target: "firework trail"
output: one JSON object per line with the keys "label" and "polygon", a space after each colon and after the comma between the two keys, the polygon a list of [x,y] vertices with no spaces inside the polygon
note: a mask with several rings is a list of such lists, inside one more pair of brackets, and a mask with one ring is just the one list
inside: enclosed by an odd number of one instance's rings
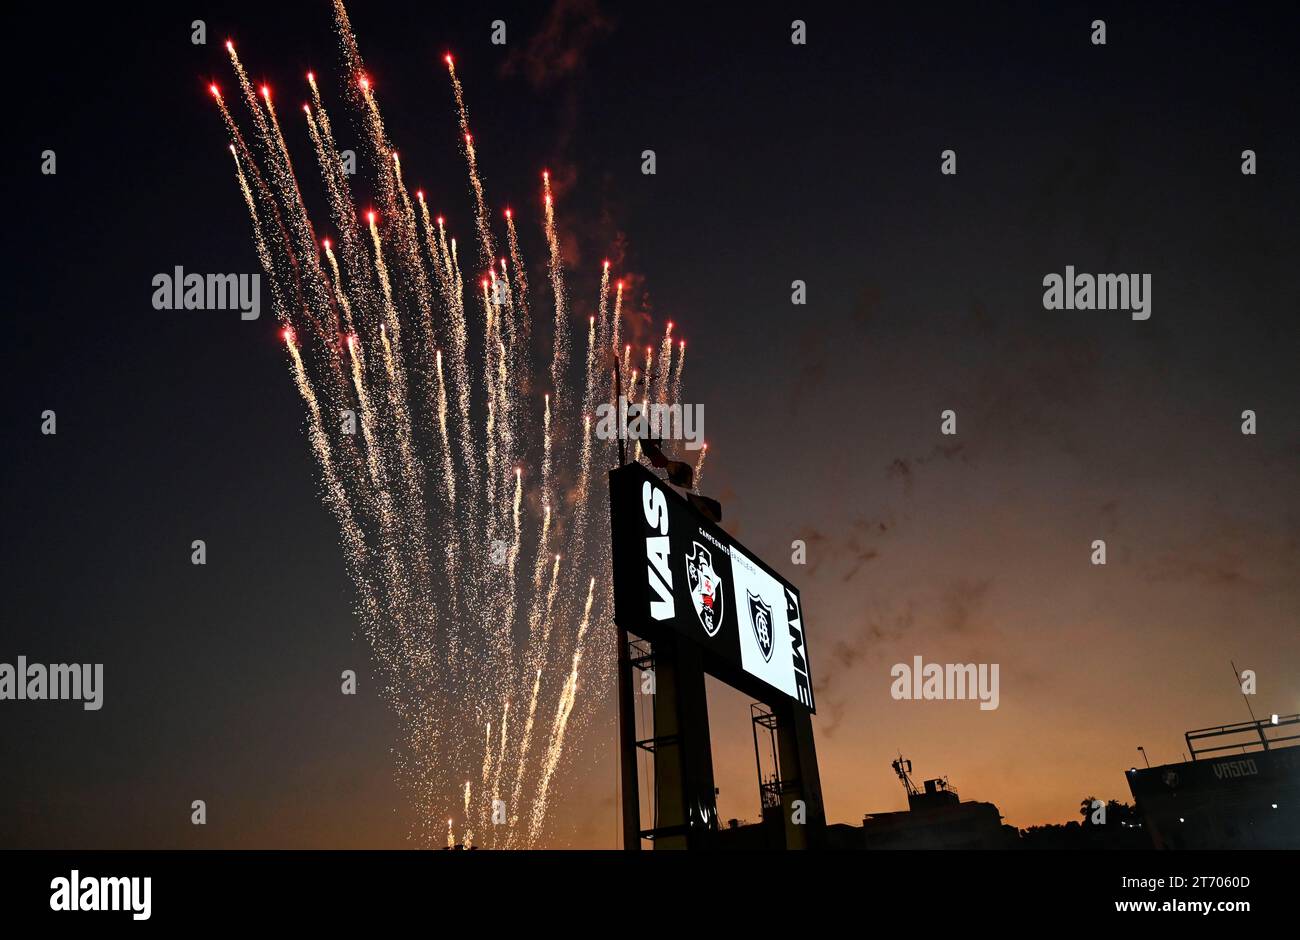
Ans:
{"label": "firework trail", "polygon": [[619,280],[616,284],[615,302],[612,317],[612,337],[610,347],[614,356],[618,357],[621,335],[621,325],[623,298],[623,281]]}
{"label": "firework trail", "polygon": [[[375,438],[373,410],[362,375],[363,370],[361,353],[354,335],[348,335],[346,345],[348,350],[353,382],[360,406],[360,421],[372,485],[381,492],[383,471],[379,463],[379,452]],[[391,518],[386,518],[387,523],[391,529]]]}
{"label": "firework trail", "polygon": [[553,503],[553,486],[552,475],[553,471],[552,456],[552,434],[551,397],[550,393],[546,393],[544,407],[543,438],[543,474],[542,481],[543,497],[548,507]]}
{"label": "firework trail", "polygon": [[400,219],[405,236],[403,243],[409,253],[407,271],[413,282],[413,293],[422,315],[424,338],[428,348],[436,347],[433,332],[433,312],[430,305],[431,291],[424,266],[419,256],[416,219],[413,205],[408,195],[403,181],[399,153],[393,150],[392,156],[395,187],[400,203]]}
{"label": "firework trail", "polygon": [[[513,523],[513,540],[508,552],[507,563],[508,570],[507,579],[507,605],[504,623],[513,626],[515,620],[516,608],[518,600],[517,587],[517,563],[520,550],[521,531],[522,482],[521,469],[515,468],[516,484],[514,494],[512,515]],[[512,646],[511,637],[507,636],[506,641]]]}
{"label": "firework trail", "polygon": [[658,403],[667,404],[670,381],[670,372],[672,349],[672,336],[673,324],[670,320],[667,325],[665,333],[660,345],[658,372],[653,400]]}
{"label": "firework trail", "polygon": [[596,367],[598,344],[598,335],[597,318],[593,315],[589,320],[589,328],[587,340],[587,352],[585,366],[585,382],[583,404],[583,416],[589,415],[593,406],[593,400],[597,376]]}
{"label": "firework trail", "polygon": [[678,355],[671,383],[670,396],[671,403],[682,404],[682,379],[684,364],[686,343],[683,339],[678,346]]}
{"label": "firework trail", "polygon": [[533,810],[529,833],[529,844],[535,843],[545,814],[550,783],[561,757],[566,728],[575,702],[582,655],[582,646],[589,624],[594,594],[595,580],[594,576],[589,583],[582,621],[576,639],[571,668],[563,690],[551,730],[548,750]]}
{"label": "firework trail", "polygon": [[466,829],[465,836],[465,847],[468,849],[472,844],[474,832],[473,832],[470,813],[470,809],[472,789],[472,781],[466,780],[463,793],[463,811]]}
{"label": "firework trail", "polygon": [[[560,771],[591,714],[608,698],[613,674],[603,643],[609,631],[608,578],[608,521],[595,475],[614,458],[591,438],[594,406],[605,397],[605,356],[622,342],[623,282],[610,298],[610,264],[604,262],[584,359],[575,362],[570,348],[569,303],[550,176],[544,172],[542,229],[554,315],[547,388],[533,391],[532,375],[546,373],[545,355],[534,363],[530,309],[548,298],[531,295],[516,213],[504,211],[503,257],[498,256],[463,88],[451,56],[446,58],[473,204],[481,293],[466,299],[460,252],[441,215],[433,218],[423,190],[409,190],[342,1],[333,2],[343,62],[342,90],[372,157],[374,207],[359,212],[316,72],[306,74],[311,97],[302,112],[334,237],[318,239],[268,85],[254,87],[231,41],[225,48],[252,128],[247,140],[215,84],[210,88],[229,138],[239,193],[250,214],[254,249],[267,278],[292,380],[305,408],[307,439],[320,474],[322,500],[338,524],[360,624],[378,665],[380,690],[400,720],[403,737],[393,754],[397,776],[415,811],[411,839],[428,846],[462,844],[537,845],[547,825]],[[655,398],[668,395],[671,340],[666,334]],[[629,396],[650,397],[651,349],[642,384],[634,372]],[[525,488],[525,476],[539,466],[539,486]],[[681,353],[670,394],[680,396]]]}
{"label": "firework trail", "polygon": [[495,307],[489,293],[489,281],[485,278],[481,282],[484,317],[483,361],[484,365],[484,381],[487,410],[485,428],[487,447],[485,458],[485,493],[488,504],[489,516],[493,515],[496,500],[497,478],[497,445],[496,422],[499,397],[494,385],[496,370],[493,363],[494,353],[497,347],[494,329]]}
{"label": "firework trail", "polygon": [[[495,768],[491,792],[494,803],[494,814],[496,803],[500,798],[500,779],[505,761],[508,725],[510,709],[510,702],[507,698],[504,707],[499,737],[500,741],[498,754],[495,763]],[[497,828],[494,824],[493,835],[493,844],[495,845],[497,834]]]}
{"label": "firework trail", "polygon": [[[492,755],[492,725],[490,721],[486,725],[483,751],[484,755],[481,782],[482,789],[486,792],[490,775]],[[486,814],[488,807],[486,800],[480,800],[480,814]]]}
{"label": "firework trail", "polygon": [[536,670],[529,707],[519,750],[519,758],[510,805],[513,809],[510,822],[511,829],[507,847],[513,847],[516,837],[523,777],[522,770],[528,754],[541,685],[543,671],[540,668]]}
{"label": "firework trail", "polygon": [[[649,418],[648,408],[651,398],[651,390],[653,382],[652,364],[653,360],[653,347],[647,344],[642,377],[642,398],[640,406],[640,414],[647,422]],[[641,459],[642,454],[639,441],[638,441],[635,450],[636,459]],[[634,373],[633,396],[635,395],[636,388],[635,377],[636,373]]]}
{"label": "firework trail", "polygon": [[468,115],[461,84],[456,75],[453,57],[449,54],[444,57],[452,83],[459,119],[471,185],[475,200],[475,215],[481,249],[485,267],[490,267],[496,254],[495,243],[488,222],[488,216],[482,183],[477,164],[477,158],[468,124]]}
{"label": "firework trail", "polygon": [[456,292],[462,299],[461,306],[461,312],[464,313],[463,300],[463,285],[459,263],[456,238],[450,238],[450,253],[451,263],[455,280]]}
{"label": "firework trail", "polygon": [[270,133],[265,120],[257,103],[256,95],[240,60],[231,41],[227,41],[225,46],[231,60],[239,85],[254,121],[261,140],[270,140]]}
{"label": "firework trail", "polygon": [[[431,240],[430,251],[435,257],[436,278],[444,293],[444,303],[450,323],[450,341],[453,363],[452,372],[458,408],[458,436],[461,442],[461,462],[467,478],[466,485],[472,490],[476,485],[475,475],[476,457],[473,438],[470,432],[470,383],[467,353],[468,337],[462,285],[458,270],[453,259],[454,238],[449,248],[443,216],[436,218],[437,230],[436,243]],[[421,198],[423,225],[429,231],[429,211]],[[472,510],[467,520],[472,528],[475,520]]]}
{"label": "firework trail", "polygon": [[[268,171],[276,185],[271,188],[282,214],[277,217],[288,220],[288,231],[292,236],[292,241],[286,237],[286,250],[295,270],[296,286],[300,294],[305,280],[308,296],[315,308],[311,315],[320,333],[325,334],[318,321],[322,311],[332,324],[331,334],[337,334],[337,324],[333,308],[323,289],[324,278],[316,258],[315,241],[283,138],[276,118],[269,87],[261,85],[261,106],[231,41],[227,41],[226,48],[249,111],[253,116]],[[307,271],[300,271],[299,259],[305,258]],[[226,118],[233,128],[233,124],[227,111]]]}
{"label": "firework trail", "polygon": [[444,475],[448,509],[454,512],[456,507],[455,474],[447,422],[447,400],[441,350],[436,352],[436,361],[438,392],[438,421],[443,450]]}
{"label": "firework trail", "polygon": [[[308,436],[322,470],[326,503],[339,521],[347,555],[352,566],[359,569],[364,567],[367,554],[364,536],[351,510],[346,493],[335,470],[328,436],[325,431],[317,399],[310,382],[298,346],[296,336],[291,328],[286,327],[282,332],[291,360],[295,384],[308,409],[310,419]],[[378,603],[363,583],[363,605],[373,613]]]}
{"label": "firework trail", "polygon": [[525,337],[530,331],[530,315],[528,305],[528,293],[527,274],[523,261],[512,211],[507,207],[505,214],[507,225],[507,237],[512,267],[515,275],[514,290],[517,304],[522,315],[521,329]]}
{"label": "firework trail", "polygon": [[694,469],[694,487],[698,490],[700,481],[702,476],[702,469],[708,450],[708,444],[703,442]]}
{"label": "firework trail", "polygon": [[[305,104],[303,109],[326,189],[332,220],[339,234],[341,252],[354,281],[353,288],[360,302],[359,310],[368,311],[377,306],[369,288],[369,282],[373,275],[361,238],[359,227],[342,161],[334,142],[327,114],[321,102],[313,73],[308,73],[316,110]],[[350,331],[364,327],[353,314],[345,293],[336,290],[337,300],[344,309],[344,317]],[[326,239],[327,251],[336,286],[341,280],[338,263],[329,250]],[[367,320],[364,326],[367,337],[373,336],[374,324]]]}
{"label": "firework trail", "polygon": [[[598,348],[603,350],[609,347],[611,332],[611,325],[609,321],[609,278],[610,262],[606,259],[603,263],[601,280],[599,292],[597,313],[598,331]],[[597,362],[601,360],[598,355]]]}
{"label": "firework trail", "polygon": [[384,303],[384,327],[391,332],[393,344],[401,344],[401,325],[394,302],[392,286],[384,256],[381,239],[378,230],[376,213],[370,210],[367,214],[368,227],[374,251],[374,268],[382,290]]}
{"label": "firework trail", "polygon": [[351,304],[341,286],[342,278],[340,269],[337,260],[332,251],[331,241],[327,238],[322,240],[322,246],[330,265],[333,278],[335,299],[343,313],[342,322],[343,328],[351,340],[355,337],[355,325],[353,319]]}
{"label": "firework trail", "polygon": [[556,407],[564,404],[563,376],[569,355],[567,312],[567,301],[564,284],[561,251],[555,223],[554,202],[550,184],[549,171],[543,174],[544,194],[545,230],[549,253],[549,268],[555,302],[555,328],[553,344],[553,353],[550,376]]}
{"label": "firework trail", "polygon": [[283,299],[278,296],[279,285],[274,276],[274,271],[266,240],[262,233],[255,200],[240,162],[236,147],[232,144],[230,150],[236,166],[238,182],[251,217],[256,252],[271,284],[273,292],[278,293],[273,299],[273,307],[278,312],[284,309]]}

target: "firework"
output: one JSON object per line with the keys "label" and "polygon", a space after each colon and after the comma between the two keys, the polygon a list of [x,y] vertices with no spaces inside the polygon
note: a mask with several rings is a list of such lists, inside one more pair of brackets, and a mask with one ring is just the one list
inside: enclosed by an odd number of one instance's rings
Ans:
{"label": "firework", "polygon": [[[292,380],[305,408],[307,439],[320,471],[322,500],[339,525],[348,572],[356,587],[356,612],[379,667],[381,692],[399,717],[404,736],[395,752],[397,775],[415,810],[411,838],[422,845],[482,844],[531,847],[544,837],[562,768],[596,705],[609,699],[613,666],[594,654],[593,637],[609,637],[607,592],[608,514],[599,510],[598,471],[613,460],[611,447],[592,442],[593,409],[606,398],[606,356],[621,349],[624,282],[611,287],[609,262],[604,262],[582,362],[572,362],[569,301],[550,173],[544,173],[540,229],[555,317],[548,364],[533,362],[529,308],[548,298],[530,295],[527,263],[514,211],[504,210],[506,257],[498,256],[465,94],[452,57],[445,59],[468,179],[481,279],[467,301],[460,252],[441,215],[431,215],[425,191],[409,189],[344,7],[334,0],[334,19],[343,55],[342,91],[358,119],[374,173],[375,205],[358,211],[317,73],[307,73],[311,101],[301,108],[335,237],[317,239],[269,86],[253,86],[232,42],[225,47],[252,130],[247,140],[216,84],[210,88],[229,138],[240,196],[248,209],[256,255],[267,276]],[[632,373],[629,396],[679,399],[683,345],[672,373],[671,325],[663,338],[657,384],[651,387],[652,348],[647,348],[643,383]],[[533,390],[532,375],[547,376],[550,388]],[[360,433],[338,432],[346,413]]]}

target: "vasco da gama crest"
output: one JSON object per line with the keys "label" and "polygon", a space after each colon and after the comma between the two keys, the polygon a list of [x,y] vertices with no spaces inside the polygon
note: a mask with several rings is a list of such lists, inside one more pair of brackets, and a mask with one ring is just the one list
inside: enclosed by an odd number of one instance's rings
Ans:
{"label": "vasco da gama crest", "polygon": [[720,581],[713,567],[711,554],[709,550],[697,542],[693,542],[692,552],[686,559],[687,578],[692,603],[698,618],[707,635],[711,637],[717,634],[721,624],[723,613],[723,598]]}
{"label": "vasco da gama crest", "polygon": [[765,661],[770,662],[773,650],[773,640],[772,607],[764,602],[761,596],[747,590],[748,604],[751,624],[757,643]]}

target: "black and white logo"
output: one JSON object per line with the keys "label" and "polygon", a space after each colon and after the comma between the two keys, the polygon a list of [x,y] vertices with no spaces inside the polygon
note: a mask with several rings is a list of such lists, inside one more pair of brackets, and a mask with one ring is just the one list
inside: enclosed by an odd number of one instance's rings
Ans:
{"label": "black and white logo", "polygon": [[710,551],[698,542],[693,542],[692,553],[686,560],[687,576],[691,599],[698,618],[707,635],[711,637],[717,633],[721,625],[723,613],[723,597],[720,580],[714,570]]}
{"label": "black and white logo", "polygon": [[761,596],[747,590],[748,604],[751,623],[757,643],[765,661],[770,662],[773,650],[773,640],[772,607],[764,602]]}

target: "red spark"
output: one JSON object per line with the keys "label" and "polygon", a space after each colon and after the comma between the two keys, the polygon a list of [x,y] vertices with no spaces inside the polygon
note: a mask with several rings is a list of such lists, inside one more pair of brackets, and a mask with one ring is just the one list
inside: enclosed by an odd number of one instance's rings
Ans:
{"label": "red spark", "polygon": [[328,251],[331,247],[331,242],[329,238],[325,238],[322,243],[324,248]]}
{"label": "red spark", "polygon": [[218,87],[215,83],[211,83],[209,87],[210,92],[215,98],[220,99],[221,95]]}

